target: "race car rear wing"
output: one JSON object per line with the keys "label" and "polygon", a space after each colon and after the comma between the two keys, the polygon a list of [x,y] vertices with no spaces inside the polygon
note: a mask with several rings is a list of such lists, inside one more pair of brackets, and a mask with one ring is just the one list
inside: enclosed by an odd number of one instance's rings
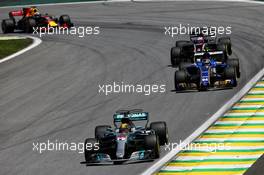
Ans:
{"label": "race car rear wing", "polygon": [[113,115],[114,122],[122,122],[120,121],[124,118],[128,118],[132,121],[142,121],[147,120],[147,122],[149,118],[149,114],[150,113],[141,111],[137,112],[132,110],[130,111],[116,111],[118,112]]}
{"label": "race car rear wing", "polygon": [[[224,52],[222,51],[216,51],[212,52],[208,52],[211,56],[213,58],[218,62],[222,62],[222,61],[224,57]],[[198,52],[194,54],[194,61],[198,61],[197,60],[202,58],[204,53],[206,52]]]}
{"label": "race car rear wing", "polygon": [[9,12],[9,17],[12,18],[16,16],[23,16],[23,14],[24,14],[22,10],[17,10],[19,11],[13,11]]}
{"label": "race car rear wing", "polygon": [[[222,51],[216,51],[212,52],[207,52],[211,55],[219,55],[225,53]],[[197,52],[193,55],[196,56],[204,56],[202,55],[206,52]]]}

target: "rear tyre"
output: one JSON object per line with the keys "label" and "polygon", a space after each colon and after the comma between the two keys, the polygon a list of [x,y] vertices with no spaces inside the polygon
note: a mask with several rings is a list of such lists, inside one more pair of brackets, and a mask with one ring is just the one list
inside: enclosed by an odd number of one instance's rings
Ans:
{"label": "rear tyre", "polygon": [[236,74],[237,78],[241,78],[240,77],[241,72],[240,74],[240,68],[239,59],[230,59],[228,60],[227,61],[227,65],[231,66],[229,67],[234,67],[236,70]]}
{"label": "rear tyre", "polygon": [[226,51],[228,55],[232,55],[232,46],[230,37],[222,37],[218,39],[218,42],[224,44],[226,47]]}
{"label": "rear tyre", "polygon": [[31,18],[27,18],[25,22],[25,32],[28,33],[32,33],[34,28],[35,26],[36,28],[36,23],[35,19]]}
{"label": "rear tyre", "polygon": [[194,54],[194,45],[192,41],[176,41],[176,47],[179,47],[181,50],[181,57],[182,57],[185,59],[183,60],[190,61],[192,62]]}
{"label": "rear tyre", "polygon": [[144,140],[145,144],[145,149],[148,150],[152,150],[152,155],[151,153],[150,158],[156,159],[160,157],[160,148],[158,136],[157,136],[154,134],[150,135],[145,136]]}
{"label": "rear tyre", "polygon": [[150,128],[155,131],[156,135],[158,136],[160,145],[163,145],[167,144],[169,140],[168,135],[168,129],[166,124],[167,123],[162,121],[160,122],[153,122],[150,124]]}
{"label": "rear tyre", "polygon": [[95,138],[99,140],[104,137],[104,136],[108,129],[112,128],[111,127],[110,125],[98,125],[100,126],[96,126],[95,131]]}
{"label": "rear tyre", "polygon": [[171,65],[174,66],[178,66],[181,61],[180,59],[181,55],[181,48],[177,47],[172,47],[171,50]]}
{"label": "rear tyre", "polygon": [[183,70],[187,68],[193,64],[189,62],[181,62],[179,65],[179,70]]}
{"label": "rear tyre", "polygon": [[209,87],[198,84],[197,87],[199,88],[196,88],[200,91],[207,91],[209,89],[207,88]]}
{"label": "rear tyre", "polygon": [[13,33],[15,28],[15,25],[14,20],[10,19],[4,19],[6,20],[2,20],[2,25],[1,23],[3,33]]}
{"label": "rear tyre", "polygon": [[236,71],[235,67],[227,67],[224,72],[225,79],[230,79],[231,81],[231,85],[234,87],[238,86],[237,85],[237,80]]}
{"label": "rear tyre", "polygon": [[190,44],[190,41],[182,40],[178,41],[176,41],[175,46],[177,47],[181,47],[187,44]]}
{"label": "rear tyre", "polygon": [[84,151],[85,161],[88,162],[96,161],[95,158],[95,156],[93,156],[99,149],[99,144],[97,140],[98,139],[92,138],[87,138],[84,143],[85,144],[84,147],[85,148]]}
{"label": "rear tyre", "polygon": [[224,61],[228,60],[228,56],[227,52],[226,45],[222,43],[218,43],[217,46],[217,50],[219,51],[223,51],[224,59]]}
{"label": "rear tyre", "polygon": [[181,70],[180,71],[176,71],[175,74],[174,78],[175,86],[175,90],[178,91],[183,90],[181,86],[180,87],[180,83],[185,83],[187,79],[187,75],[185,71]]}
{"label": "rear tyre", "polygon": [[72,23],[71,24],[71,20],[69,16],[70,15],[61,15],[59,19],[59,24],[62,25],[66,24],[68,27],[71,27]]}

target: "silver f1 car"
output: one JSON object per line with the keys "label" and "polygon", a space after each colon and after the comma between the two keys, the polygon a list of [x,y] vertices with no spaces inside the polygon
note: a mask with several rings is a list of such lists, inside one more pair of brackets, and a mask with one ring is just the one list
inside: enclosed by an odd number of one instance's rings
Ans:
{"label": "silver f1 car", "polygon": [[[168,131],[167,126],[165,122],[152,122],[148,128],[149,113],[138,110],[120,110],[115,113],[113,117],[114,121],[114,128],[108,125],[103,125],[95,127],[95,138],[86,138],[85,143],[86,147],[84,157],[85,155],[85,160],[84,164],[88,165],[108,163],[121,164],[125,162],[149,161],[160,157],[160,145],[165,145],[168,141]],[[146,126],[138,126],[134,124],[137,122],[144,122]]]}

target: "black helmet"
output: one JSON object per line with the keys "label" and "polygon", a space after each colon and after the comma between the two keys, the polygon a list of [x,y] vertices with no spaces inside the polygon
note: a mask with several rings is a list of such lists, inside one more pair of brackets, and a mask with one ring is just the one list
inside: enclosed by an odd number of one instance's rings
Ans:
{"label": "black helmet", "polygon": [[203,59],[210,59],[211,56],[210,53],[206,52],[203,54]]}

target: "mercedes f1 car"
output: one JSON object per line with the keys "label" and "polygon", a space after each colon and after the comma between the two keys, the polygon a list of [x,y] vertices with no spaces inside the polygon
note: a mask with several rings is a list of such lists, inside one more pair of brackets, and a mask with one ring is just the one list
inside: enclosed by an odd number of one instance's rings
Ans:
{"label": "mercedes f1 car", "polygon": [[228,88],[237,86],[237,80],[240,76],[240,70],[239,59],[235,59],[235,58],[224,61],[223,51],[214,52],[195,53],[195,63],[186,62],[179,65],[179,70],[175,72],[175,78],[174,76],[175,86],[175,91],[190,90],[197,90],[202,91],[214,88]]}
{"label": "mercedes f1 car", "polygon": [[[85,145],[98,145],[89,149],[85,149],[85,160],[84,164],[88,165],[97,164],[108,163],[121,164],[128,161],[128,162],[149,161],[160,157],[160,145],[168,144],[168,131],[167,126],[165,122],[152,122],[148,128],[149,115],[150,114],[141,110],[120,110],[115,113],[113,117],[114,122],[114,128],[108,125],[100,125],[95,128],[95,138],[87,138],[85,141]],[[146,125],[142,126],[137,126],[135,123],[137,122],[142,122]]]}
{"label": "mercedes f1 car", "polygon": [[190,41],[184,40],[176,41],[176,43],[175,47],[173,47],[172,46],[170,56],[171,54],[171,65],[175,67],[180,65],[179,64],[182,62],[188,62],[192,61],[195,53],[208,51],[212,52],[219,51],[223,51],[226,60],[232,53],[232,48],[231,41],[230,37],[221,37],[217,39],[216,37],[212,37],[209,32],[209,34],[207,35],[202,33],[192,33],[190,36]]}
{"label": "mercedes f1 car", "polygon": [[[37,29],[44,29],[50,27],[58,27],[69,28],[73,26],[73,24],[71,21],[70,17],[67,15],[62,15],[58,18],[52,16],[47,14],[40,14],[38,9],[35,7],[30,7],[28,8],[23,8],[22,10],[14,11],[9,12],[9,19],[6,19],[2,20],[2,29],[3,33],[12,33],[16,30],[19,30],[28,33],[32,33],[34,28]],[[15,18],[18,17],[23,17],[19,19]]]}

